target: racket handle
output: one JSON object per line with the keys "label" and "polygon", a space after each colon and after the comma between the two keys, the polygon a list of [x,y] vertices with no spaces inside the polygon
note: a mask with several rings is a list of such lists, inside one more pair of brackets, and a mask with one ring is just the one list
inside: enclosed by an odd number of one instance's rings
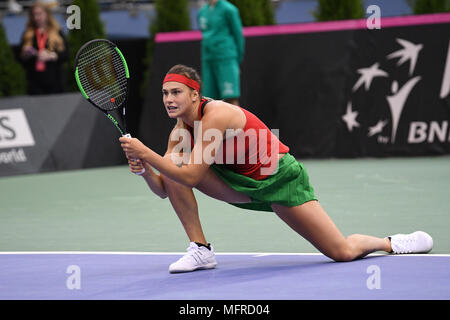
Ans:
{"label": "racket handle", "polygon": [[[144,167],[141,171],[137,172],[134,173],[137,175],[141,175],[145,173],[146,169]],[[128,133],[126,134],[124,134],[123,137],[132,138],[130,134]],[[135,161],[138,159],[131,159]]]}

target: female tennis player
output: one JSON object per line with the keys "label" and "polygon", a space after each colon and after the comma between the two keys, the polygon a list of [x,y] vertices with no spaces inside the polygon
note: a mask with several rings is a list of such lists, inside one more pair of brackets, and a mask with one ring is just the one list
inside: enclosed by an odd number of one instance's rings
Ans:
{"label": "female tennis player", "polygon": [[289,153],[289,149],[255,115],[240,107],[221,101],[201,97],[201,81],[197,71],[181,64],[170,69],[164,79],[162,89],[164,105],[169,117],[178,120],[169,137],[167,152],[162,157],[135,138],[120,137],[121,145],[129,160],[130,171],[137,173],[145,166],[146,171],[143,177],[152,191],[162,198],[168,197],[184,228],[190,241],[186,255],[170,265],[169,272],[185,272],[213,268],[217,265],[213,248],[206,240],[200,223],[197,204],[193,191],[194,187],[209,196],[242,208],[274,212],[295,231],[306,239],[326,256],[336,261],[351,261],[376,251],[384,251],[388,253],[427,253],[432,249],[433,240],[427,233],[420,231],[409,234],[398,234],[384,238],[355,234],[344,237],[316,199],[305,168]]}

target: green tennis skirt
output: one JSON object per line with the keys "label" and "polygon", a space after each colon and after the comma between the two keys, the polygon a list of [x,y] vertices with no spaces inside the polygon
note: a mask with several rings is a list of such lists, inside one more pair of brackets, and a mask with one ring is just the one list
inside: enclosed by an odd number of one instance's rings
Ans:
{"label": "green tennis skirt", "polygon": [[290,207],[297,206],[309,201],[316,200],[313,187],[310,185],[308,175],[303,165],[296,160],[293,156],[288,153],[279,160],[278,172],[262,180],[256,180],[229,170],[225,166],[214,164],[209,167],[226,183],[235,190],[243,193],[250,197],[252,201],[248,203],[229,203],[240,208],[259,211],[266,211],[273,212],[270,204],[274,203]]}

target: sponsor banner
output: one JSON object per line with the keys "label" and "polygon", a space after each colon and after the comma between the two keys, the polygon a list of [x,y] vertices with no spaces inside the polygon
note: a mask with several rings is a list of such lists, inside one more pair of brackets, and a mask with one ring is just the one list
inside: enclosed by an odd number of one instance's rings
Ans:
{"label": "sponsor banner", "polygon": [[35,145],[34,139],[29,126],[23,109],[10,109],[8,110],[0,110],[0,149],[9,148],[31,146]]}
{"label": "sponsor banner", "polygon": [[[450,153],[450,14],[382,18],[381,29],[367,30],[361,20],[286,26],[282,28],[278,26],[246,29],[246,49],[244,61],[241,67],[241,106],[254,113],[272,129],[279,129],[279,139],[289,146],[292,154],[298,158],[311,157],[366,157],[439,155]],[[151,77],[141,119],[140,134],[145,143],[153,146],[158,152],[163,153],[167,145],[167,137],[174,124],[174,120],[169,120],[162,104],[161,87],[162,79],[170,67],[179,63],[190,65],[201,71],[200,52],[200,41],[197,33],[162,34],[155,46]]]}
{"label": "sponsor banner", "polygon": [[118,142],[119,133],[102,113],[95,109],[77,93],[59,95],[26,97],[17,97],[0,99],[0,176],[8,176],[21,174],[45,172],[124,164],[126,160]]}
{"label": "sponsor banner", "polygon": [[[404,28],[400,28],[386,35],[373,33],[368,40],[359,36],[359,42],[364,45],[352,63],[351,73],[346,78],[345,108],[338,115],[345,126],[338,131],[339,145],[342,148],[337,150],[337,155],[348,156],[422,155],[443,154],[450,153],[450,133],[449,129],[450,113],[450,98],[449,94],[450,84],[450,70],[445,66],[449,64],[450,24]],[[370,42],[378,43],[376,49],[370,46]],[[352,141],[354,145],[345,142]]]}

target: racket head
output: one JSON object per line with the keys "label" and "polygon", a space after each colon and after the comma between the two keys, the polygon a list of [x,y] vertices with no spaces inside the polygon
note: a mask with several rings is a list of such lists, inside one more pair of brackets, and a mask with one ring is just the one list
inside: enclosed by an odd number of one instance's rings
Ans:
{"label": "racket head", "polygon": [[109,112],[115,110],[125,107],[129,89],[129,70],[125,58],[117,46],[109,40],[103,39],[94,39],[84,44],[77,53],[75,60],[75,78],[78,86],[83,96],[95,106],[105,112]]}

